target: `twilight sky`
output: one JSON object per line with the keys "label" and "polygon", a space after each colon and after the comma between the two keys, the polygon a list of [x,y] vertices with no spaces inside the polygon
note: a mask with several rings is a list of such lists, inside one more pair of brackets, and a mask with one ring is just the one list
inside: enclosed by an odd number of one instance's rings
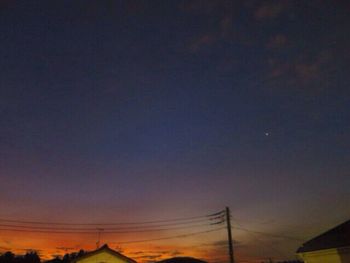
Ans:
{"label": "twilight sky", "polygon": [[[0,219],[73,222],[137,221],[203,215],[231,206],[235,226],[268,233],[291,236],[305,240],[349,218],[350,178],[350,6],[347,0],[302,1],[282,0],[211,1],[203,0],[163,1],[62,0],[1,0],[0,8]],[[226,237],[224,232],[151,244],[123,245],[124,251],[131,256],[141,254],[151,259],[178,254],[194,255],[214,262],[226,257],[226,249],[221,242]],[[96,237],[36,234],[0,231],[0,252],[9,248],[15,251],[31,248],[39,249],[43,255],[64,253],[63,246],[94,248]],[[268,258],[293,259],[295,250],[302,242],[251,233],[234,228],[237,258],[243,262]],[[173,235],[173,231],[168,233],[144,234],[104,238],[106,242]]]}

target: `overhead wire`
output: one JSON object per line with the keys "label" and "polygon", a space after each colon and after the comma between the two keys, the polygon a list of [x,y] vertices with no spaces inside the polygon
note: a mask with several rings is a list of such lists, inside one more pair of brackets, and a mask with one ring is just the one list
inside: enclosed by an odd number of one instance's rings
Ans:
{"label": "overhead wire", "polygon": [[287,239],[296,241],[300,242],[304,242],[304,240],[296,237],[286,236],[288,235],[273,234],[265,232],[260,231],[252,230],[246,228],[240,227],[233,227],[231,228],[236,229],[252,233],[268,236],[278,238]]}
{"label": "overhead wire", "polygon": [[1,224],[0,222],[0,227],[9,227],[18,228],[35,229],[56,230],[70,230],[74,231],[79,230],[96,230],[97,228],[102,226],[104,229],[115,230],[139,229],[149,229],[162,227],[177,226],[192,226],[196,223],[202,223],[215,224],[217,223],[212,223],[207,219],[203,220],[197,220],[185,222],[166,224],[151,225],[141,226],[131,226],[109,227],[103,227],[103,225],[99,225],[94,227],[85,228],[87,227],[80,228],[82,227],[70,227],[48,226],[29,225],[19,224]]}
{"label": "overhead wire", "polygon": [[280,238],[292,240],[300,242],[304,242],[305,240],[299,238],[286,235],[278,234],[274,234],[261,231],[253,230],[250,229],[243,226],[242,225],[237,219],[238,218],[232,217],[230,214],[230,218],[239,226],[232,226],[232,228],[250,233],[262,235],[278,238]]}
{"label": "overhead wire", "polygon": [[94,226],[123,225],[138,225],[153,224],[160,223],[175,222],[179,222],[183,221],[183,222],[195,219],[206,218],[210,218],[214,216],[216,216],[224,212],[223,211],[223,210],[218,212],[210,214],[205,215],[188,217],[182,218],[167,219],[150,221],[120,222],[113,222],[91,223],[79,223],[57,222],[53,222],[35,221],[19,220],[0,218],[0,222],[15,223],[25,224],[52,225],[63,225],[80,226],[85,225]]}
{"label": "overhead wire", "polygon": [[[227,227],[222,227],[212,228],[216,225],[222,224],[226,222],[224,215],[224,210],[218,212],[206,215],[189,217],[148,221],[122,222],[87,223],[52,222],[6,219],[0,218],[0,231],[4,231],[24,233],[39,233],[56,235],[65,234],[85,234],[96,235],[96,233],[111,234],[122,234],[148,232],[183,230],[190,228],[208,228],[202,231],[193,232],[156,238],[124,241],[119,242],[116,244],[123,244],[142,243],[188,237],[208,233],[214,232],[225,229]],[[258,231],[243,227],[240,223],[239,226],[232,226],[232,229],[236,229],[257,235],[263,235],[278,238],[282,238],[301,242],[299,241],[304,241],[298,238],[284,235],[274,234]],[[281,255],[281,252],[276,250],[277,253]]]}
{"label": "overhead wire", "polygon": [[137,243],[149,242],[156,241],[164,240],[169,239],[179,238],[192,236],[201,234],[213,232],[218,231],[226,228],[222,227],[220,228],[218,228],[205,231],[195,232],[190,233],[181,235],[165,237],[161,238],[150,239],[138,240],[128,241],[122,242],[118,242],[118,244],[122,244]]}
{"label": "overhead wire", "polygon": [[208,227],[212,225],[208,224],[197,224],[195,225],[191,225],[178,227],[164,228],[143,229],[135,230],[114,230],[101,228],[91,229],[69,229],[69,230],[54,228],[28,228],[21,226],[12,227],[10,226],[0,228],[0,231],[28,232],[33,233],[41,233],[76,234],[90,234],[88,233],[94,234],[100,231],[101,231],[105,234],[130,233],[153,232],[161,231],[178,230],[191,228],[202,227]]}
{"label": "overhead wire", "polygon": [[[175,230],[203,227],[207,227],[218,224],[217,216],[223,213],[223,211],[218,212],[202,216],[197,216],[164,220],[144,221],[139,221],[136,226],[136,222],[102,223],[70,223],[54,222],[32,221],[5,219],[0,219],[4,223],[0,223],[0,231],[24,232],[31,233],[65,234],[94,234],[102,231],[105,234],[128,233],[151,232]],[[90,227],[82,227],[80,226],[92,226]],[[202,224],[196,224],[198,223],[204,223]],[[118,226],[116,227],[110,227],[112,226]]]}
{"label": "overhead wire", "polygon": [[[264,243],[266,245],[266,242],[265,242],[259,238],[257,238],[259,237],[257,236],[262,234],[258,234],[254,232],[250,231],[248,232],[247,230],[247,234],[248,233],[253,237],[255,241],[257,241],[261,243]],[[280,256],[285,257],[285,253],[281,252],[280,250],[275,247],[270,246],[269,244],[267,247],[272,251],[276,253]],[[240,222],[235,218],[231,216],[232,220],[237,224],[240,226],[238,227],[244,228]]]}

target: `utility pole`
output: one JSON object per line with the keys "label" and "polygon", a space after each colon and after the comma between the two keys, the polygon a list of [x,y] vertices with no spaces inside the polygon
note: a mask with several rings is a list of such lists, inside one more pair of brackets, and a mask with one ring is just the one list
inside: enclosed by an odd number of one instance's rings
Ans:
{"label": "utility pole", "polygon": [[226,213],[226,219],[228,235],[228,241],[229,251],[230,263],[234,263],[234,258],[233,245],[231,229],[230,215],[230,211],[229,207],[226,207],[225,211]]}

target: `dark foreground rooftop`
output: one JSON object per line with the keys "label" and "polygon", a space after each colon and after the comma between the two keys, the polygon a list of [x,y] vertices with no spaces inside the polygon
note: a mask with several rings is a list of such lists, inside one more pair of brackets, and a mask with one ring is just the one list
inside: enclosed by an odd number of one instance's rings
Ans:
{"label": "dark foreground rooftop", "polygon": [[350,220],[349,220],[333,228],[314,238],[308,241],[301,246],[297,251],[297,253],[309,252],[314,251],[334,248],[338,248],[350,246]]}

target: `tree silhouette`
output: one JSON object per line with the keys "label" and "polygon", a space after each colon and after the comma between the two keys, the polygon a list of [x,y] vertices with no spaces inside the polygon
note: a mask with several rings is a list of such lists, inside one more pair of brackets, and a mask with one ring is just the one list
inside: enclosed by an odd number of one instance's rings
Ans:
{"label": "tree silhouette", "polygon": [[0,255],[0,263],[41,263],[41,261],[39,255],[34,251],[30,251],[28,252],[24,255],[16,255],[10,251]]}
{"label": "tree silhouette", "polygon": [[29,252],[28,252],[24,255],[23,259],[23,263],[39,263],[41,262],[40,258],[37,253],[36,251],[31,251]]}
{"label": "tree silhouette", "polygon": [[[36,251],[28,251],[26,254],[22,255],[16,255],[10,251],[0,254],[0,263],[41,263],[41,261],[40,257]],[[75,259],[87,253],[83,250],[79,250],[78,252],[68,253],[63,256],[64,257],[57,256],[54,258],[50,260],[46,261],[46,263],[70,263]]]}
{"label": "tree silhouette", "polygon": [[15,261],[15,255],[11,252],[9,252],[11,251],[7,252],[0,256],[0,263],[14,263]]}

